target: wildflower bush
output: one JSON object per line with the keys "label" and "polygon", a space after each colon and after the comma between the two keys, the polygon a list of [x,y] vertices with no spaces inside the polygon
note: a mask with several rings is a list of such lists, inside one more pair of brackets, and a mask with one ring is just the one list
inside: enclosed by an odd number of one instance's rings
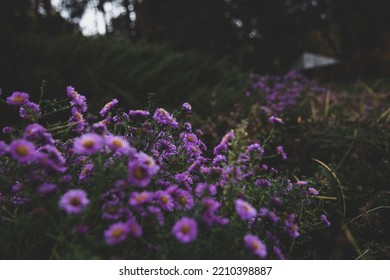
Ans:
{"label": "wildflower bush", "polygon": [[1,101],[6,106],[11,106],[18,110],[23,124],[19,127],[4,127],[2,131],[4,141],[0,141],[0,252],[2,258],[27,259],[104,259],[115,258],[138,259],[248,259],[252,258],[283,259],[292,256],[302,258],[300,248],[311,245],[311,233],[329,227],[330,222],[321,208],[321,194],[323,185],[310,178],[299,179],[286,170],[279,170],[271,164],[275,159],[286,160],[287,154],[281,145],[273,146],[273,131],[282,125],[278,119],[269,119],[273,128],[267,138],[256,141],[249,139],[244,125],[228,131],[214,148],[208,149],[202,140],[203,131],[191,127],[192,107],[185,102],[181,109],[173,113],[151,105],[146,110],[124,109],[119,107],[119,101],[114,99],[107,103],[97,115],[88,113],[86,98],[69,85],[66,91],[68,99],[60,101],[41,100],[36,104],[27,93],[14,92]]}

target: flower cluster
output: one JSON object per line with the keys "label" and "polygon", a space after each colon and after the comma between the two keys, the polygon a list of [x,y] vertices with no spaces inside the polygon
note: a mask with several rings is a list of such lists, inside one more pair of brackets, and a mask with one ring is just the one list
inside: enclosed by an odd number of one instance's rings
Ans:
{"label": "flower cluster", "polygon": [[[320,187],[309,184],[293,183],[274,168],[269,168],[264,161],[265,156],[271,149],[259,143],[252,143],[235,152],[231,145],[236,136],[233,130],[228,132],[210,154],[201,137],[201,132],[193,130],[188,120],[182,121],[175,115],[162,108],[143,110],[130,110],[116,109],[120,102],[116,98],[105,105],[99,114],[104,119],[89,124],[83,116],[87,111],[86,98],[69,85],[66,92],[70,100],[70,117],[62,126],[46,128],[39,121],[39,114],[35,114],[22,132],[9,135],[10,140],[0,141],[0,175],[2,204],[9,209],[20,208],[22,212],[38,207],[51,216],[48,228],[53,231],[71,229],[68,234],[88,237],[96,247],[87,248],[99,252],[100,243],[117,250],[124,258],[137,247],[147,256],[151,251],[166,255],[169,250],[196,242],[208,235],[216,247],[223,234],[232,234],[235,240],[242,240],[231,250],[259,258],[284,258],[291,241],[299,236],[307,221],[297,215],[298,210],[302,212],[302,207],[316,207],[312,197],[319,195]],[[8,104],[25,109],[32,108],[29,94],[16,92],[6,99]],[[51,132],[64,127],[74,131],[63,138],[55,139]],[[319,213],[315,222],[323,227],[331,225],[325,216]],[[181,109],[185,115],[191,114],[192,107],[186,102]],[[287,158],[280,145],[276,152]],[[142,236],[142,242],[137,241]]]}
{"label": "flower cluster", "polygon": [[[320,94],[326,92],[326,88],[321,87],[309,80],[298,72],[292,71],[283,76],[276,76],[252,74],[250,77],[252,81],[251,88],[247,91],[246,96],[254,95],[261,100],[263,106],[273,114],[280,114],[286,111],[296,108],[303,93],[309,90],[316,94]],[[270,121],[274,122],[280,120],[273,117]]]}

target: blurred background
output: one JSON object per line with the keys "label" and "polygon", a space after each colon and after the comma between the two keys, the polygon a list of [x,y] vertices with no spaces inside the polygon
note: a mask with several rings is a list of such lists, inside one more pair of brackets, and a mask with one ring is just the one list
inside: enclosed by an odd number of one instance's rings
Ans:
{"label": "blurred background", "polygon": [[338,61],[336,65],[307,71],[309,75],[329,80],[353,81],[363,78],[389,77],[390,71],[390,2],[385,0],[233,0],[28,0],[5,0],[0,2],[0,86],[4,92],[20,90],[36,94],[43,80],[47,81],[48,92],[63,91],[70,83],[87,95],[121,96],[126,102],[135,106],[144,106],[147,92],[157,92],[158,100],[168,106],[175,106],[184,101],[196,102],[212,92],[222,93],[229,103],[235,99],[233,92],[243,91],[245,80],[249,73],[283,74],[295,67],[301,67],[305,54],[320,55]]}

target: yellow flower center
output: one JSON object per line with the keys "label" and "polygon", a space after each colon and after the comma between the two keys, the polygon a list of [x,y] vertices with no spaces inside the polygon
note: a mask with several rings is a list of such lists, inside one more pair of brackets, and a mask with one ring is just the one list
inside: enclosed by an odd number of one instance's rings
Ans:
{"label": "yellow flower center", "polygon": [[29,151],[28,147],[25,146],[25,145],[21,145],[16,148],[16,153],[20,156],[25,157],[29,155]]}
{"label": "yellow flower center", "polygon": [[124,232],[122,228],[116,228],[112,231],[111,236],[114,238],[118,238],[122,235],[123,235]]}
{"label": "yellow flower center", "polygon": [[137,167],[136,167],[134,171],[134,175],[136,179],[142,179],[146,177],[147,173],[145,169],[145,168],[139,166]]}
{"label": "yellow flower center", "polygon": [[122,141],[118,139],[114,139],[112,142],[112,145],[117,148],[121,148],[123,147],[123,143]]}
{"label": "yellow flower center", "polygon": [[188,225],[183,225],[185,226],[182,226],[180,231],[182,232],[180,233],[187,234],[189,233],[191,229]]}
{"label": "yellow flower center", "polygon": [[181,205],[185,205],[187,202],[187,198],[184,196],[180,196],[178,199],[178,200]]}
{"label": "yellow flower center", "polygon": [[167,196],[161,196],[160,200],[163,204],[167,204],[168,203],[168,199]]}
{"label": "yellow flower center", "polygon": [[14,98],[14,102],[20,103],[25,101],[25,98],[22,96],[17,96],[15,97]]}
{"label": "yellow flower center", "polygon": [[82,145],[83,147],[89,149],[93,147],[95,143],[92,139],[88,139],[84,141]]}
{"label": "yellow flower center", "polygon": [[79,206],[81,203],[80,199],[77,197],[72,197],[69,202],[72,206]]}
{"label": "yellow flower center", "polygon": [[187,140],[190,142],[195,142],[195,138],[191,135],[187,137]]}

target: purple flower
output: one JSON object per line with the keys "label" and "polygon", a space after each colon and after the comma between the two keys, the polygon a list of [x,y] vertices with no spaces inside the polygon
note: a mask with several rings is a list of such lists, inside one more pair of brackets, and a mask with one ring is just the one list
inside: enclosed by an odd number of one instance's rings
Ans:
{"label": "purple flower", "polygon": [[35,123],[28,125],[25,129],[23,135],[24,139],[45,144],[53,145],[55,142],[51,134],[47,132],[45,128],[39,124]]}
{"label": "purple flower", "polygon": [[18,139],[13,141],[12,141],[9,146],[9,150],[14,159],[15,159],[20,163],[28,163],[35,159],[36,152],[34,144],[28,141],[22,139]]}
{"label": "purple flower", "polygon": [[24,105],[29,102],[29,94],[22,92],[13,92],[11,96],[7,97],[7,99],[6,99],[8,104],[13,105],[19,106]]}
{"label": "purple flower", "polygon": [[103,147],[103,141],[102,137],[97,134],[93,133],[87,133],[78,138],[77,137],[74,141],[74,152],[78,154],[85,154],[90,155],[99,152]]}
{"label": "purple flower", "polygon": [[198,140],[197,136],[193,133],[184,133],[182,136],[183,142],[184,140],[185,145],[189,146],[193,146],[197,144]]}
{"label": "purple flower", "polygon": [[149,111],[143,110],[131,110],[128,112],[130,116],[135,116],[146,117],[150,115]]}
{"label": "purple flower", "polygon": [[66,210],[64,211],[68,214],[80,214],[90,202],[87,196],[86,192],[80,189],[72,189],[63,194],[59,201],[59,205],[61,209]]}
{"label": "purple flower", "polygon": [[272,184],[269,180],[265,179],[257,179],[255,182],[256,185],[260,187],[269,188],[273,185]]}
{"label": "purple flower", "polygon": [[261,144],[255,143],[250,145],[247,148],[247,153],[252,154],[257,154],[255,155],[261,158],[262,157],[264,153],[264,149],[259,145]]}
{"label": "purple flower", "polygon": [[160,190],[155,193],[155,198],[159,206],[164,210],[168,211],[172,211],[174,207],[174,202],[172,197],[169,193],[165,191]]}
{"label": "purple flower", "polygon": [[109,111],[118,104],[118,100],[117,99],[113,99],[104,106],[99,113],[100,113],[100,114],[103,118],[108,112]]}
{"label": "purple flower", "polygon": [[194,201],[192,195],[188,192],[184,190],[180,189],[178,189],[175,193],[176,200],[177,204],[177,207],[180,209],[186,210],[190,210],[192,209],[194,205]]}
{"label": "purple flower", "polygon": [[287,159],[287,155],[284,151],[283,146],[277,146],[277,151],[279,155],[280,153],[282,157],[285,161]]}
{"label": "purple flower", "polygon": [[66,163],[65,159],[55,146],[50,145],[46,145],[38,149],[38,153],[36,159],[38,164],[49,170],[53,170],[58,172],[63,173],[67,170]]}
{"label": "purple flower", "polygon": [[280,118],[276,117],[273,115],[270,117],[269,117],[268,121],[273,124],[274,123],[284,124],[284,121]]}
{"label": "purple flower", "polygon": [[300,233],[299,235],[298,229],[299,229],[297,224],[294,223],[295,218],[295,214],[290,214],[289,218],[286,220],[285,221],[284,226],[285,224],[285,229],[290,236],[290,237],[295,239],[295,238],[299,237]]}
{"label": "purple flower", "polygon": [[197,238],[198,229],[197,226],[197,222],[192,218],[184,217],[182,218],[176,222],[172,229],[172,233],[178,241],[184,244],[189,243],[193,241]]}
{"label": "purple flower", "polygon": [[252,253],[260,258],[265,258],[267,255],[267,248],[265,244],[255,235],[250,234],[246,234],[244,237],[245,246],[249,249]]}
{"label": "purple flower", "polygon": [[324,223],[326,227],[330,227],[331,223],[330,222],[325,214],[322,214],[320,217],[321,222],[322,222]]}
{"label": "purple flower", "polygon": [[39,105],[33,102],[28,102],[21,107],[20,106],[19,114],[21,118],[31,120],[35,119],[40,116],[41,113]]}
{"label": "purple flower", "polygon": [[92,174],[94,166],[92,162],[88,162],[86,163],[85,163],[79,175],[79,182],[81,182],[88,178]]}
{"label": "purple flower", "polygon": [[87,124],[86,120],[85,120],[83,115],[77,108],[73,107],[71,110],[71,114],[70,123],[75,124],[74,131],[79,132],[81,132],[86,128]]}
{"label": "purple flower", "polygon": [[104,204],[102,207],[103,215],[103,219],[108,220],[117,220],[122,217],[123,212],[120,204],[118,200],[112,200],[104,203]]}
{"label": "purple flower", "polygon": [[139,206],[143,204],[151,202],[153,198],[153,193],[145,191],[140,193],[138,192],[133,192],[130,194],[129,203],[132,206]]}
{"label": "purple flower", "polygon": [[315,188],[311,187],[309,187],[308,190],[309,194],[315,196],[319,194],[319,193]]}
{"label": "purple flower", "polygon": [[104,236],[107,244],[111,246],[122,242],[126,240],[128,236],[130,231],[129,224],[127,223],[122,222],[118,222],[118,223],[113,224],[104,232]]}
{"label": "purple flower", "polygon": [[243,220],[247,220],[256,217],[257,213],[256,209],[250,204],[247,202],[241,199],[237,199],[235,202],[235,207],[236,211],[241,218]]}
{"label": "purple flower", "polygon": [[4,141],[0,141],[0,156],[2,156],[8,152],[8,146]]}
{"label": "purple flower", "polygon": [[56,192],[57,190],[57,186],[55,184],[44,182],[46,183],[44,183],[38,187],[38,191],[37,189],[39,195],[44,195]]}
{"label": "purple flower", "polygon": [[127,155],[130,153],[131,149],[129,144],[127,140],[122,137],[118,136],[109,135],[105,137],[105,142],[110,149],[120,155]]}
{"label": "purple flower", "polygon": [[182,106],[183,110],[190,114],[192,112],[192,108],[190,104],[186,102],[187,103],[183,103]]}
{"label": "purple flower", "polygon": [[71,105],[75,107],[79,112],[83,113],[87,111],[87,107],[86,98],[85,96],[81,95],[76,91],[75,92],[75,88],[71,86],[68,86],[66,90],[67,92],[68,97],[72,98],[71,99]]}
{"label": "purple flower", "polygon": [[153,116],[153,117],[157,122],[159,124],[163,125],[167,125],[173,128],[178,128],[178,123],[176,119],[169,113],[164,109],[162,108],[157,108]]}
{"label": "purple flower", "polygon": [[130,235],[134,237],[140,237],[142,234],[142,228],[137,222],[134,218],[128,221],[129,231]]}
{"label": "purple flower", "polygon": [[234,132],[232,131],[230,131],[223,137],[221,141],[214,149],[214,155],[217,155],[225,151],[227,151],[228,147],[228,143],[232,140],[234,136]]}
{"label": "purple flower", "polygon": [[296,183],[297,185],[302,186],[306,185],[309,183],[306,181],[298,180]]}
{"label": "purple flower", "polygon": [[129,182],[139,187],[146,187],[150,182],[153,176],[156,175],[159,170],[159,166],[155,162],[153,158],[149,156],[142,152],[136,154],[134,159],[130,159],[128,164],[129,176]]}

